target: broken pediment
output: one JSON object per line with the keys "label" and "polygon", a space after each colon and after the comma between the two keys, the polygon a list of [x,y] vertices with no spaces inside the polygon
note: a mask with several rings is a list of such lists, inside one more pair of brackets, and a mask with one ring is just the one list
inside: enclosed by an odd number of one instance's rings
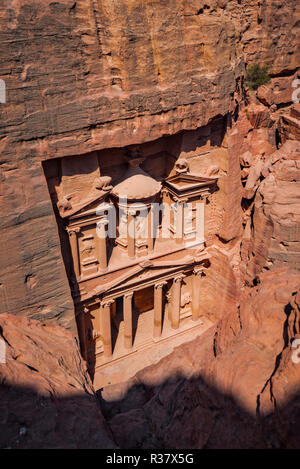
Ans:
{"label": "broken pediment", "polygon": [[107,195],[107,191],[98,191],[97,195],[91,195],[85,199],[77,201],[74,203],[72,203],[72,197],[67,197],[59,201],[57,205],[60,215],[64,219],[69,219],[81,217],[86,215],[90,215],[96,212],[99,204],[105,200]]}
{"label": "broken pediment", "polygon": [[198,191],[200,192],[204,192],[216,185],[218,177],[205,177],[188,173],[178,173],[166,179],[165,182],[166,186],[170,188],[176,195],[180,195],[182,193],[186,194],[186,193]]}
{"label": "broken pediment", "polygon": [[107,194],[111,191],[112,187],[110,184],[111,182],[111,177],[107,176],[103,176],[101,177],[96,177],[93,181],[92,189],[86,194],[81,194],[81,197],[78,197],[78,194],[70,194],[64,197],[57,202],[57,207],[62,218],[69,218],[75,215],[81,214],[87,211],[89,214],[96,210],[99,203],[105,199]]}
{"label": "broken pediment", "polygon": [[208,262],[211,256],[207,251],[203,251],[200,256],[196,257],[192,255],[185,255],[177,260],[171,259],[143,262],[142,262],[130,269],[126,269],[123,273],[119,272],[115,272],[104,277],[102,277],[102,283],[86,295],[84,299],[101,296],[105,293],[107,296],[110,292],[114,292],[117,288],[121,290],[126,287],[132,285],[137,284],[146,280],[153,280],[167,276],[173,277],[174,273],[179,269],[184,269],[189,266],[192,266],[196,263],[204,264]]}

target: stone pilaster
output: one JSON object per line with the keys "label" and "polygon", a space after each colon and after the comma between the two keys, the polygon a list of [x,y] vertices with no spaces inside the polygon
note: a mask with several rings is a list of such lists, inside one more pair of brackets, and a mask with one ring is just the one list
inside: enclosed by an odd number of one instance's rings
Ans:
{"label": "stone pilaster", "polygon": [[200,315],[200,297],[201,293],[200,286],[200,278],[203,271],[203,267],[197,266],[193,269],[192,284],[192,318],[194,321],[198,320],[198,319]]}
{"label": "stone pilaster", "polygon": [[111,306],[115,300],[106,300],[104,299],[101,303],[100,319],[101,337],[102,335],[103,345],[104,357],[109,358],[112,354],[112,348],[111,325]]}
{"label": "stone pilaster", "polygon": [[102,219],[97,223],[96,236],[96,247],[97,257],[99,265],[100,270],[102,271],[106,271],[107,269],[107,243],[106,236],[107,238],[106,228],[107,224],[108,226],[108,221],[104,219]]}
{"label": "stone pilaster", "polygon": [[135,257],[135,221],[136,211],[134,210],[129,209],[128,213],[127,228],[128,249],[128,254],[129,258],[134,259]]}
{"label": "stone pilaster", "polygon": [[123,303],[124,325],[124,345],[126,349],[131,349],[133,345],[133,338],[132,317],[132,306],[133,292],[129,292],[131,293],[126,293],[123,298]]}
{"label": "stone pilaster", "polygon": [[154,236],[153,227],[152,212],[151,205],[150,208],[148,210],[148,214],[147,219],[148,217],[148,252],[152,252],[154,247]]}
{"label": "stone pilaster", "polygon": [[66,228],[69,235],[71,250],[73,261],[74,270],[75,276],[78,279],[80,275],[81,271],[80,270],[80,260],[79,256],[78,239],[77,237],[81,230],[80,227],[74,227],[70,228]]}
{"label": "stone pilaster", "polygon": [[181,296],[181,285],[183,278],[184,280],[185,275],[181,274],[175,277],[173,281],[172,293],[171,298],[171,325],[173,329],[178,329],[179,327],[180,318]]}

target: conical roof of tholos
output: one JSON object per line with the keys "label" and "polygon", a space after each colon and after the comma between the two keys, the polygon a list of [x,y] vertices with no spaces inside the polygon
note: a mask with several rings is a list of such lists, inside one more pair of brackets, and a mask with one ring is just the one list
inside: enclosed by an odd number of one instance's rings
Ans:
{"label": "conical roof of tholos", "polygon": [[115,196],[122,198],[127,197],[128,200],[140,200],[150,198],[157,194],[161,189],[161,183],[157,181],[148,174],[138,166],[130,166],[126,172],[121,182],[116,185],[113,189],[111,193]]}

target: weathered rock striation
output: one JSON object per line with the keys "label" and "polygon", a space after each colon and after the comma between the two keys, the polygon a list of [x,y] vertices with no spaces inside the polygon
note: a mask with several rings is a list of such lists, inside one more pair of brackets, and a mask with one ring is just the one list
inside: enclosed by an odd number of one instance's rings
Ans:
{"label": "weathered rock striation", "polygon": [[[0,208],[1,212],[0,295],[0,339],[6,343],[6,364],[0,363],[0,427],[1,448],[111,447],[138,448],[299,448],[299,391],[300,365],[295,358],[294,340],[299,339],[300,277],[300,109],[292,96],[300,76],[299,23],[299,2],[239,0],[145,0],[77,0],[3,0],[0,7],[0,79],[6,83],[6,103],[0,103]],[[218,174],[218,187],[207,205],[205,240],[211,263],[202,281],[200,307],[215,325],[191,342],[180,346],[158,363],[147,368],[128,381],[103,389],[99,396],[109,427],[105,423],[91,382],[79,353],[74,306],[70,285],[70,267],[66,261],[67,242],[57,221],[59,211],[70,210],[68,192],[71,187],[79,202],[82,195],[100,189],[91,185],[97,176],[97,185],[114,183],[129,149],[134,151],[137,145],[153,178],[163,177],[154,157],[168,151],[174,160],[182,158],[192,164],[196,158],[199,172],[208,178]],[[247,89],[246,67],[256,62],[268,66],[271,82],[252,93]],[[95,161],[104,160],[104,180]]]}
{"label": "weathered rock striation", "polygon": [[1,237],[5,242],[5,250],[1,253],[0,294],[1,311],[59,323],[76,331],[71,297],[60,251],[60,243],[41,163],[49,158],[83,154],[91,151],[152,141],[164,135],[172,135],[185,129],[199,128],[215,117],[232,112],[243,96],[244,64],[258,61],[268,64],[272,73],[277,75],[295,69],[300,60],[297,42],[297,26],[298,2],[294,0],[285,5],[273,0],[258,5],[253,1],[187,1],[141,2],[137,0],[118,2],[99,0],[21,1],[2,1],[0,12],[2,48],[0,78],[6,81],[7,103],[0,106],[1,200]]}

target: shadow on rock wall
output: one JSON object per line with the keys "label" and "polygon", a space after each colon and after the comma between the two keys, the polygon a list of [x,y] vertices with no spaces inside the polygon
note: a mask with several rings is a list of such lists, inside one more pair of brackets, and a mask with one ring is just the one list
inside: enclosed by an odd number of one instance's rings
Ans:
{"label": "shadow on rock wall", "polygon": [[75,393],[68,396],[59,397],[51,394],[47,396],[39,393],[33,388],[18,386],[12,386],[1,383],[0,388],[0,448],[27,449],[57,449],[61,448],[68,449],[100,449],[116,447],[111,438],[109,430],[102,417],[100,407],[93,395]]}
{"label": "shadow on rock wall", "polygon": [[194,379],[187,379],[182,376],[178,375],[165,381],[161,385],[154,387],[137,384],[130,388],[123,399],[107,402],[99,395],[103,414],[108,421],[117,444],[122,448],[185,449],[226,449],[283,448],[300,448],[300,385],[292,399],[284,405],[265,415],[261,415],[258,406],[256,415],[249,412],[232,395],[223,393],[216,388],[211,386],[200,376]]}

